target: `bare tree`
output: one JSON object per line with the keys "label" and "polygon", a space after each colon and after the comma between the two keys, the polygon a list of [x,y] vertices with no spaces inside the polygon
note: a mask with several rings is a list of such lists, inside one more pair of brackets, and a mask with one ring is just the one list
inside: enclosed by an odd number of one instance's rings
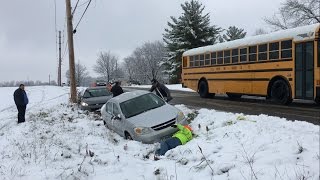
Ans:
{"label": "bare tree", "polygon": [[[83,83],[85,78],[86,79],[89,75],[89,74],[86,67],[82,65],[79,63],[78,62],[75,66],[75,72],[76,84],[77,86],[81,86],[85,85]],[[66,76],[68,83],[70,80],[70,72],[68,69],[66,72]]]}
{"label": "bare tree", "polygon": [[124,58],[124,67],[127,78],[128,76],[129,81],[136,80],[137,80],[137,75],[135,73],[135,66],[134,64],[135,58],[131,56]]}
{"label": "bare tree", "polygon": [[96,62],[96,64],[94,67],[94,71],[104,78],[106,78],[108,82],[109,81],[113,78],[118,78],[116,73],[118,70],[118,64],[119,60],[118,57],[113,54],[109,51],[110,52],[100,52],[100,53]]}
{"label": "bare tree", "polygon": [[269,33],[264,29],[262,28],[257,28],[259,29],[256,29],[253,35],[255,36],[256,35],[260,35]]}
{"label": "bare tree", "polygon": [[163,43],[159,41],[154,41],[156,42],[149,42],[145,43],[140,47],[136,48],[132,54],[128,57],[124,59],[125,66],[126,72],[129,77],[129,80],[137,80],[143,83],[150,82],[151,79],[158,79],[162,80],[163,78],[164,73],[163,73],[165,69],[164,64],[167,59],[166,58],[166,49]]}
{"label": "bare tree", "polygon": [[272,26],[275,30],[292,28],[304,25],[307,25],[316,23],[320,23],[320,0],[286,0],[279,9],[279,10],[280,11],[270,18],[264,18],[264,21],[268,24]]}

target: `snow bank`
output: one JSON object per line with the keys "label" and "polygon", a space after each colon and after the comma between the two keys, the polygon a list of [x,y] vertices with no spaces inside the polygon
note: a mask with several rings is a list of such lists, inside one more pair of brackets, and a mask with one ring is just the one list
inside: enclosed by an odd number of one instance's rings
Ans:
{"label": "snow bank", "polygon": [[87,179],[180,179],[213,179],[217,180],[232,179],[252,179],[256,176],[258,180],[281,179],[319,179],[319,126],[303,122],[291,122],[284,119],[262,115],[256,116],[228,113],[205,109],[197,111],[188,108],[183,105],[176,106],[192,119],[191,125],[194,130],[195,136],[193,140],[170,151],[157,162],[146,157],[157,148],[159,144],[148,145],[133,141],[128,141],[104,127],[98,116],[84,112],[68,104],[68,89],[57,87],[31,87],[27,90],[30,100],[30,105],[27,110],[27,123],[16,125],[16,111],[12,99],[4,97],[14,89],[0,88],[0,99],[8,99],[7,106],[2,105],[0,116],[0,179]]}

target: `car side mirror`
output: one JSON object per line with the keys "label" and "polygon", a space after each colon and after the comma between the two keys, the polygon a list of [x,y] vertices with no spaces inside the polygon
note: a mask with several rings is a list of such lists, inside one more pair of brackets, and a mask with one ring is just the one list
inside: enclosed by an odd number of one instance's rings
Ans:
{"label": "car side mirror", "polygon": [[121,118],[120,114],[116,115],[115,114],[112,118],[112,119],[117,120],[119,120],[120,122]]}
{"label": "car side mirror", "polygon": [[113,119],[117,120],[121,120],[121,115],[119,114],[114,116],[113,115]]}

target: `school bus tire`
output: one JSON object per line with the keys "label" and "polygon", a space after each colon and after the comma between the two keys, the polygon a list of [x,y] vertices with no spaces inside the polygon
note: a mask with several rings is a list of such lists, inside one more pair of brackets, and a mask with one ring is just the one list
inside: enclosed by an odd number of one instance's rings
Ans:
{"label": "school bus tire", "polygon": [[320,97],[316,97],[314,101],[315,101],[317,105],[320,105]]}
{"label": "school bus tire", "polygon": [[274,102],[278,104],[288,105],[289,104],[292,102],[291,90],[287,82],[282,79],[277,79],[279,80],[274,81],[271,86],[270,93],[270,99]]}
{"label": "school bus tire", "polygon": [[205,80],[201,80],[199,84],[198,92],[201,98],[208,98],[209,96],[208,85],[206,81]]}

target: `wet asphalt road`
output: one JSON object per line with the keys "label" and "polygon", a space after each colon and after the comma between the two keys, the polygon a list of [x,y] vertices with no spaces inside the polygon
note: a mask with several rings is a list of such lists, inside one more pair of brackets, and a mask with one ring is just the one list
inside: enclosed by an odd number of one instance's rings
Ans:
{"label": "wet asphalt road", "polygon": [[[231,100],[227,97],[223,96],[217,96],[213,98],[201,98],[196,92],[171,91],[173,99],[169,104],[183,104],[191,108],[197,109],[204,108],[213,109],[221,111],[231,112],[236,113],[242,113],[246,114],[255,115],[265,114],[271,116],[275,116],[288,119],[293,121],[296,120],[309,122],[320,126],[320,106],[315,104],[310,101],[295,101],[291,104],[286,106],[284,105],[278,105],[271,102],[267,101],[263,98],[245,96],[238,100]],[[134,89],[131,88],[124,88],[129,91]]]}

